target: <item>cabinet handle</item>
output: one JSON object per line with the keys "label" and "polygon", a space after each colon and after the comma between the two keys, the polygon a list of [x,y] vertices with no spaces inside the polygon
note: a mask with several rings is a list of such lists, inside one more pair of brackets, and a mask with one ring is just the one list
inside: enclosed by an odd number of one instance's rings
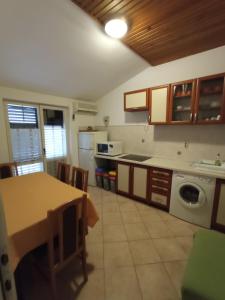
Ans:
{"label": "cabinet handle", "polygon": [[194,122],[196,122],[198,117],[198,114],[196,112],[194,115]]}
{"label": "cabinet handle", "polygon": [[194,120],[193,119],[193,113],[190,113],[190,121]]}
{"label": "cabinet handle", "polygon": [[148,120],[150,124],[151,121],[151,115],[149,113]]}

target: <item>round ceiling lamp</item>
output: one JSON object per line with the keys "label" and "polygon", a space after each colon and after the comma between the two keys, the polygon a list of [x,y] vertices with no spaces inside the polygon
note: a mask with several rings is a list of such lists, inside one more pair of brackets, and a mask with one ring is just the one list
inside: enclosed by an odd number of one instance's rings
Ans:
{"label": "round ceiling lamp", "polygon": [[105,26],[105,31],[110,37],[117,38],[117,39],[121,38],[127,33],[128,27],[128,26],[125,20],[123,19],[112,19],[106,23]]}

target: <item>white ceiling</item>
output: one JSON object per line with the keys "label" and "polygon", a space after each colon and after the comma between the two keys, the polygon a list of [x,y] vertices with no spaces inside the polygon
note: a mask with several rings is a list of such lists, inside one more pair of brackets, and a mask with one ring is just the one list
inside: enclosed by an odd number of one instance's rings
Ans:
{"label": "white ceiling", "polygon": [[121,43],[105,36],[98,24],[71,2],[67,0],[0,0],[0,85],[14,87],[61,96],[90,100],[95,100],[149,66],[146,62]]}

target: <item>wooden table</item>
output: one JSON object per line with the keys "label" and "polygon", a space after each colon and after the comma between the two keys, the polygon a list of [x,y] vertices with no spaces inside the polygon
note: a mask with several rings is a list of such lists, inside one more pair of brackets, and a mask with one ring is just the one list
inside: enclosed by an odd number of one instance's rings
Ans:
{"label": "wooden table", "polygon": [[[53,177],[45,173],[34,173],[27,175],[19,176],[0,180],[0,192],[2,196],[5,213],[7,228],[9,239],[9,252],[13,270],[15,270],[22,257],[33,249],[41,245],[47,241],[47,210],[54,209],[63,204],[74,199],[81,197],[84,192],[80,190],[61,182]],[[98,216],[93,204],[88,197],[87,210],[87,221],[89,226],[93,227],[98,220]]]}

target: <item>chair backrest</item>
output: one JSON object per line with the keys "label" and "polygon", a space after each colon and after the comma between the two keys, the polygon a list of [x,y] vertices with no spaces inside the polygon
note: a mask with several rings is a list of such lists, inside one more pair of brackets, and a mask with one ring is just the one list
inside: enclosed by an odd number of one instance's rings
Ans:
{"label": "chair backrest", "polygon": [[85,191],[83,192],[87,192],[88,180],[88,171],[80,168],[74,167],[72,167],[72,176],[71,185],[79,189]]}
{"label": "chair backrest", "polygon": [[[81,198],[73,200],[68,203],[64,204],[58,208],[54,210],[48,212],[49,237],[48,244],[49,264],[50,270],[56,272],[61,269],[70,261],[76,256],[82,252],[80,251],[85,251],[85,238],[87,222],[87,214],[86,216],[87,208],[87,195],[83,195]],[[57,236],[58,240],[58,257],[56,257],[56,253],[54,249],[54,243]]]}
{"label": "chair backrest", "polygon": [[56,178],[65,183],[69,183],[70,169],[70,165],[63,162],[59,162],[61,161],[57,162],[57,174]]}
{"label": "chair backrest", "polygon": [[16,162],[10,162],[6,163],[0,164],[0,179],[8,178],[9,177],[18,176],[18,173],[17,166]]}

